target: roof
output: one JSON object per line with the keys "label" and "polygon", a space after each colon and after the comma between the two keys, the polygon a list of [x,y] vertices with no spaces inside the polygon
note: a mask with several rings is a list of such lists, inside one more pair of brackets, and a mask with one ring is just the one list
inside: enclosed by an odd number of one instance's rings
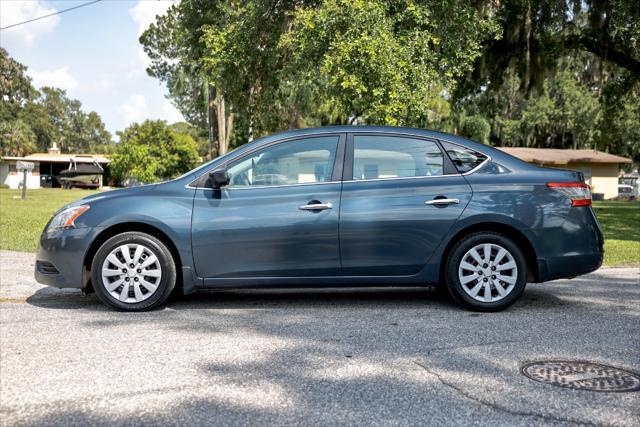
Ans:
{"label": "roof", "polygon": [[3,157],[3,160],[11,160],[16,161],[18,160],[32,162],[51,162],[68,163],[73,158],[78,163],[92,163],[96,161],[99,163],[106,164],[110,162],[110,160],[108,156],[97,154],[61,154],[39,153],[35,153],[30,155],[22,157]]}
{"label": "roof", "polygon": [[568,149],[554,149],[536,148],[514,147],[495,147],[500,150],[520,159],[527,162],[533,163],[555,165],[565,165],[569,163],[614,163],[618,164],[623,163],[632,163],[631,159],[595,150],[582,149],[578,150]]}

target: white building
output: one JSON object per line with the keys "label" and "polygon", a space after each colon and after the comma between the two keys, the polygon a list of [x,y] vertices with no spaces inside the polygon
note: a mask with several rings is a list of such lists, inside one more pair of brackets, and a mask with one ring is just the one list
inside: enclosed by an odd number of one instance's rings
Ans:
{"label": "white building", "polygon": [[27,172],[27,188],[56,187],[61,187],[57,177],[61,171],[68,168],[72,158],[77,163],[92,163],[95,161],[100,164],[103,168],[110,162],[109,158],[103,155],[97,155],[61,154],[57,147],[53,147],[46,153],[37,153],[22,157],[0,157],[0,184],[5,184],[14,189],[19,189],[23,179],[23,173],[17,171],[16,163],[19,161],[34,162],[34,168],[31,172]]}

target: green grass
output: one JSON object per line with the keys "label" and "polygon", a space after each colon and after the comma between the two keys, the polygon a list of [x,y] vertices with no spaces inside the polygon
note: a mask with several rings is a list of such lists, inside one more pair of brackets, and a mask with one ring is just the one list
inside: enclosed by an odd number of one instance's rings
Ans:
{"label": "green grass", "polygon": [[640,265],[640,202],[605,201],[603,202],[594,202],[594,208],[602,229],[605,236],[605,256],[604,265],[609,266],[634,265],[635,266]]}
{"label": "green grass", "polygon": [[[20,192],[16,190],[0,189],[0,249],[30,252],[36,251],[40,233],[53,212],[68,203],[79,198],[95,193],[95,191],[79,190],[41,189],[28,191],[26,200],[20,200]],[[594,202],[595,210],[605,235],[605,259],[604,264],[608,266],[631,265],[640,265],[640,202],[607,202]]]}
{"label": "green grass", "polygon": [[0,249],[28,252],[36,252],[40,234],[49,219],[54,212],[69,202],[95,193],[97,191],[87,190],[37,189],[27,191],[26,200],[21,200],[21,190],[0,189]]}

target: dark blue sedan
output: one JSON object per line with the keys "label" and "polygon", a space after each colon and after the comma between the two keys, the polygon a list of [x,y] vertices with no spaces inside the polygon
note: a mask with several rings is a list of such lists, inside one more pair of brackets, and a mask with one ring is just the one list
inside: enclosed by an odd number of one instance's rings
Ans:
{"label": "dark blue sedan", "polygon": [[327,286],[438,285],[457,302],[471,310],[492,311],[503,309],[519,298],[528,282],[540,282],[586,274],[600,267],[603,257],[603,236],[591,206],[591,193],[580,172],[545,168],[530,165],[496,149],[457,136],[431,131],[405,128],[354,126],[296,130],[268,136],[243,146],[172,181],[103,193],[76,201],[56,213],[42,233],[35,269],[36,280],[46,285],[94,290],[103,302],[119,310],[138,311],[159,307],[175,291],[190,293],[200,289]]}

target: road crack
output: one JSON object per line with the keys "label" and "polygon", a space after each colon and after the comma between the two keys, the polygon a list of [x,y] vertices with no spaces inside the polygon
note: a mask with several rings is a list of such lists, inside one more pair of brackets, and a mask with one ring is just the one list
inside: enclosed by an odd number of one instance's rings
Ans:
{"label": "road crack", "polygon": [[438,381],[445,386],[453,390],[458,394],[469,400],[488,407],[494,410],[514,416],[531,417],[537,418],[546,421],[561,423],[568,423],[583,426],[607,426],[607,424],[597,424],[592,422],[577,420],[574,419],[523,411],[513,410],[505,406],[478,398],[467,392],[461,388],[450,382],[445,380],[441,375],[422,364],[420,362],[414,361],[414,363],[423,369],[429,374],[437,378]]}

